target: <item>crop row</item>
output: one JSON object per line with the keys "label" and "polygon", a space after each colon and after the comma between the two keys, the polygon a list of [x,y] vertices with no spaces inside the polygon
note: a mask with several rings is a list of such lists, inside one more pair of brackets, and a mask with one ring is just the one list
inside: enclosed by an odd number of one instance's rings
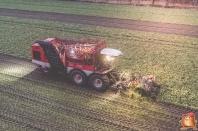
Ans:
{"label": "crop row", "polygon": [[21,126],[22,130],[24,127],[29,128],[32,130],[54,130],[52,131],[61,130],[77,130],[84,129],[82,130],[95,129],[93,128],[100,130],[104,129],[105,131],[105,127],[100,127],[97,123],[92,120],[85,119],[84,117],[78,115],[73,113],[73,112],[66,110],[61,110],[57,108],[59,107],[53,107],[50,105],[43,104],[41,101],[36,101],[36,96],[33,96],[32,100],[30,96],[26,96],[26,97],[20,93],[20,95],[16,95],[16,92],[14,93],[11,92],[11,87],[7,88],[6,86],[6,90],[2,90],[4,89],[1,85],[1,95],[4,99],[6,98],[5,102],[9,102],[9,106],[8,103],[1,104],[4,105],[0,110],[1,110],[1,114],[4,118],[2,119],[5,121],[10,118],[10,123],[17,123]]}
{"label": "crop row", "polygon": [[[18,40],[22,40],[22,44],[21,42],[15,44],[16,50],[20,49],[20,45],[23,46],[23,41],[27,42],[30,38],[29,39],[30,34],[31,36],[34,34],[29,32],[29,31],[36,32],[36,30],[39,36],[40,36],[44,39],[43,35],[45,35],[41,33],[45,30],[45,33],[62,32],[58,34],[61,37],[75,37],[81,38],[81,36],[89,36],[99,38],[103,38],[107,39],[109,45],[112,46],[117,46],[117,47],[124,44],[125,46],[131,46],[125,44],[129,44],[129,43],[136,46],[140,46],[141,43],[146,43],[142,45],[144,46],[146,44],[151,43],[155,46],[163,46],[171,48],[172,50],[176,50],[180,48],[190,49],[189,48],[197,49],[197,39],[193,38],[185,37],[181,37],[173,35],[165,35],[153,33],[147,33],[143,32],[133,31],[114,29],[105,28],[92,26],[86,26],[71,24],[66,24],[54,22],[47,22],[35,20],[33,20],[35,21],[14,19],[9,17],[2,17],[1,21],[2,25],[6,25],[1,29],[5,28],[5,31],[1,31],[4,33],[5,38],[1,38],[4,40],[7,37],[9,37],[10,32],[8,32],[7,26],[12,27],[10,30],[14,33],[18,34],[19,32],[21,33],[28,33],[25,35],[21,34],[21,37],[16,38],[14,42]],[[30,29],[20,32],[20,27],[24,27],[28,28],[29,27]],[[62,35],[62,33],[66,34],[70,34],[68,36]],[[42,28],[42,32],[39,32],[38,31]],[[32,38],[30,42],[33,42]],[[7,41],[3,41],[4,44]],[[14,46],[10,46],[11,49]],[[32,28],[33,28],[35,29],[33,31]],[[31,43],[26,43],[29,44],[33,44]],[[23,39],[27,39],[26,41]],[[57,36],[57,33],[56,35],[53,36]],[[154,35],[155,37],[152,36]],[[35,35],[34,38],[36,37]],[[40,38],[35,38],[38,39]]]}
{"label": "crop row", "polygon": [[[75,88],[68,84],[65,84],[61,81],[56,82],[49,78],[43,76],[38,79],[36,78],[40,75],[37,71],[26,76],[18,78],[10,75],[1,74],[1,83],[12,87],[11,89],[14,88],[14,91],[7,91],[12,93],[12,95],[17,94],[24,97],[27,99],[29,98],[43,102],[45,102],[42,105],[47,102],[48,103],[51,101],[53,106],[53,103],[59,104],[55,106],[59,108],[72,107],[74,107],[79,110],[83,111],[82,107],[89,108],[88,112],[92,114],[92,111],[98,112],[101,116],[105,117],[106,115],[110,117],[115,116],[114,120],[119,119],[125,119],[125,123],[128,120],[137,126],[138,124],[133,123],[133,119],[137,119],[137,121],[146,124],[148,128],[147,121],[141,121],[145,119],[145,118],[150,119],[149,123],[161,129],[167,129],[172,128],[167,126],[167,125],[171,124],[165,120],[172,120],[171,123],[178,127],[178,124],[177,124],[181,114],[186,111],[192,111],[190,110],[185,110],[182,108],[169,107],[163,106],[159,108],[161,106],[157,104],[156,107],[150,107],[150,105],[145,106],[144,108],[140,107],[135,107],[133,102],[130,106],[123,98],[122,105],[117,99],[113,100],[109,100],[102,97],[102,96],[91,91],[90,92],[86,89]],[[160,109],[154,112],[151,109],[151,108]],[[12,68],[19,65],[12,63],[14,65],[9,68]],[[27,69],[22,70],[25,72],[30,71]],[[167,115],[166,112],[173,113]],[[13,81],[8,83],[9,79]],[[156,125],[164,125],[159,127]],[[57,100],[49,100],[51,99],[55,99]],[[172,123],[173,120],[176,123]],[[32,83],[37,83],[36,85]],[[110,95],[109,93],[105,95]],[[9,89],[7,86],[6,89]],[[44,100],[44,96],[46,97]],[[79,109],[79,105],[81,109]],[[104,119],[107,120],[109,119]]]}
{"label": "crop row", "polygon": [[[197,47],[195,43],[196,43],[197,39],[195,38],[188,39],[188,37],[182,37],[174,35],[164,35],[153,33],[148,33],[137,31],[131,31],[123,29],[106,28],[102,27],[90,26],[86,25],[74,24],[69,24],[58,22],[54,22],[38,20],[34,20],[34,21],[26,19],[18,20],[20,19],[14,19],[11,17],[0,17],[0,22],[3,24],[7,25],[12,25],[14,24],[20,26],[24,26],[33,27],[39,29],[51,30],[79,34],[90,35],[95,37],[99,37],[111,39],[115,39],[120,40],[118,39],[132,40],[144,42],[151,42],[157,44],[157,43],[162,44],[168,43],[172,45],[173,46],[177,46],[185,48],[192,48]],[[155,28],[155,25],[151,27]],[[189,28],[189,30],[185,29],[187,31],[191,30]],[[154,34],[157,37],[153,37]],[[137,24],[140,26],[142,25]],[[174,29],[177,30],[177,28]],[[121,24],[123,23],[118,23]]]}
{"label": "crop row", "polygon": [[[169,107],[161,106],[159,104],[157,108],[156,106],[150,107],[149,111],[147,108],[148,113],[144,112],[146,107],[143,107],[135,106],[133,101],[118,97],[116,94],[109,93],[105,95],[105,97],[101,94],[89,89],[76,87],[71,85],[66,82],[67,78],[66,76],[54,76],[55,77],[42,75],[39,70],[35,70],[35,67],[27,66],[25,66],[29,64],[26,61],[25,63],[21,60],[19,60],[15,59],[16,62],[12,62],[13,58],[4,56],[6,60],[6,61],[1,60],[2,63],[4,63],[3,65],[7,67],[6,70],[1,71],[1,73],[5,73],[8,74],[10,73],[12,69],[17,69],[19,73],[17,74],[12,73],[8,78],[8,75],[2,74],[2,81],[0,81],[6,85],[8,85],[6,84],[13,86],[13,85],[18,86],[17,88],[25,91],[25,90],[29,92],[34,92],[35,94],[44,95],[49,98],[58,98],[62,101],[66,100],[65,99],[65,96],[67,96],[67,101],[70,101],[71,103],[75,103],[79,105],[88,107],[91,106],[89,102],[91,98],[93,101],[91,105],[95,110],[96,108],[94,105],[102,104],[100,102],[108,104],[109,103],[113,104],[115,106],[119,106],[121,107],[120,111],[116,110],[119,112],[124,114],[130,110],[134,110],[138,111],[138,115],[141,116],[139,113],[143,113],[143,116],[147,114],[153,114],[153,115],[157,113],[161,118],[165,118],[170,117],[176,119],[178,119],[178,117],[184,109],[182,108],[177,108],[173,110],[173,108],[169,109]],[[103,111],[103,107],[98,106],[97,110]],[[106,109],[105,112],[110,112],[115,109],[111,108],[113,109]],[[165,115],[163,111],[164,110],[169,110],[169,113]],[[172,114],[168,114],[174,112],[175,116]],[[19,74],[27,74],[26,76]],[[47,86],[47,88],[46,89],[43,85]],[[159,110],[158,109],[156,113],[156,108],[161,110]],[[1,66],[1,68],[6,68],[2,66]],[[115,97],[117,98],[115,99],[111,99]],[[126,103],[122,101],[127,101]],[[33,84],[37,83],[37,85]],[[22,68],[23,70],[19,69]],[[186,112],[188,111],[187,109]]]}
{"label": "crop row", "polygon": [[[198,60],[196,56],[197,48],[197,43],[198,39],[189,37],[184,37],[172,35],[167,35],[152,33],[114,29],[100,27],[90,26],[86,26],[71,24],[67,24],[55,22],[48,22],[36,20],[31,20],[25,19],[21,20],[13,18],[7,17],[1,17],[1,25],[2,32],[0,33],[2,37],[1,39],[0,50],[1,53],[10,54],[21,57],[30,58],[30,47],[33,42],[37,39],[43,39],[56,36],[63,37],[77,38],[88,37],[92,37],[97,38],[106,39],[108,47],[116,48],[122,51],[124,55],[117,59],[117,67],[121,70],[126,71],[130,71],[139,72],[144,75],[149,73],[155,75],[159,81],[163,84],[160,95],[158,98],[159,101],[162,101],[180,104],[185,106],[189,106],[196,107],[197,97],[196,99],[195,94],[197,83],[197,77],[196,63],[198,63]],[[190,96],[186,95],[190,93]],[[186,98],[182,96],[187,96]]]}
{"label": "crop row", "polygon": [[18,0],[20,1],[8,0],[1,0],[0,7],[3,8],[19,9],[28,10],[54,12],[71,14],[86,15],[95,16],[106,17],[115,18],[130,19],[146,21],[164,22],[171,23],[183,24],[192,25],[197,25],[197,12],[193,10],[171,9],[160,8],[140,7],[129,6],[117,5],[102,4],[86,3],[81,2],[79,3],[74,2],[56,1],[51,0],[33,1],[26,1]]}
{"label": "crop row", "polygon": [[[64,88],[67,87],[69,82],[67,80],[66,82],[67,78],[68,77],[59,75],[55,76],[42,75],[40,71],[36,69],[35,71],[36,66],[28,66],[26,65],[31,65],[30,61],[26,61],[23,59],[18,58],[10,56],[5,55],[1,55],[0,60],[2,64],[1,67],[3,70],[0,72],[3,73],[9,74],[12,69],[16,70],[14,69],[19,70],[14,72],[18,72],[21,74],[26,74],[25,76],[23,75],[15,74],[13,73],[9,75],[12,76],[13,76],[12,79],[17,78],[19,82],[23,82],[18,85],[24,85],[24,87],[27,83],[26,82],[27,80],[29,84],[33,84],[29,86],[31,87],[36,82],[38,87],[40,85],[38,88],[38,89],[42,87],[43,84],[50,86],[51,88],[55,90],[44,92],[42,93],[46,94],[50,94],[50,92],[55,92],[57,89],[61,91],[65,90],[71,94],[76,94],[81,93],[78,95],[82,94],[87,97],[94,97],[101,100],[102,101],[110,102],[116,104],[116,105],[125,106],[128,108],[133,108],[140,111],[140,108],[136,107],[132,101],[131,100],[127,101],[127,99],[124,100],[125,102],[126,100],[128,104],[127,104],[124,102],[123,101],[123,98],[119,99],[119,97],[115,99],[117,101],[115,101],[111,98],[111,94],[109,97],[105,96],[105,98],[99,93],[93,90],[90,92],[89,88],[88,90],[85,88],[75,88],[75,86],[71,86],[71,84],[68,88]],[[182,108],[178,108],[174,110],[176,114],[176,111],[185,110]],[[39,80],[44,79],[44,81],[49,81],[46,83]],[[53,84],[57,85],[60,88],[56,88]],[[63,96],[67,95],[69,94],[63,94]],[[82,98],[78,98],[79,101]],[[86,101],[85,101],[81,103],[86,103]],[[36,94],[40,92],[35,92]],[[27,89],[29,88],[25,88],[23,89]],[[168,110],[169,106],[168,108],[165,110]],[[33,88],[36,89],[37,87]],[[34,90],[30,90],[33,91],[34,93]],[[149,110],[150,112],[152,111],[150,110]],[[156,107],[159,108],[161,107]],[[156,108],[151,108],[154,109]]]}
{"label": "crop row", "polygon": [[[111,130],[115,125],[116,129],[120,129],[121,127],[122,131],[125,127],[130,125],[137,128],[141,128],[145,129],[147,127],[149,130],[149,124],[144,123],[145,127],[139,122],[134,122],[131,120],[130,122],[126,120],[123,121],[125,123],[119,123],[122,122],[115,121],[122,118],[116,117],[116,115],[113,116],[116,118],[112,118],[108,115],[103,113],[102,112],[98,114],[98,117],[93,111],[88,111],[87,114],[85,110],[84,112],[83,109],[76,106],[72,107],[72,103],[68,104],[70,105],[65,105],[66,103],[59,104],[57,101],[52,101],[46,100],[41,97],[39,97],[36,95],[32,95],[26,92],[25,94],[20,90],[13,90],[12,88],[8,87],[2,88],[1,86],[1,91],[5,92],[16,99],[17,99],[17,95],[18,95],[23,98],[22,101],[28,100],[30,101],[38,104],[38,102],[44,106],[50,108],[55,108],[54,110],[60,113],[61,109],[64,113],[66,113],[68,109],[70,111],[67,113],[73,114],[73,113],[79,116],[87,116],[83,118],[85,119],[83,120],[88,119],[88,120],[90,119],[93,123],[93,121],[102,122],[101,124],[104,126],[102,123],[105,123],[111,126]],[[43,115],[42,116],[38,111],[36,116],[37,120],[39,118],[38,115],[41,115],[42,120],[43,121],[44,120]],[[41,127],[45,129],[51,127],[47,126],[43,127],[42,121],[40,126]],[[45,121],[49,123],[50,121],[48,120],[54,120],[50,119]],[[49,107],[45,104],[49,103],[50,106]],[[7,117],[12,117],[12,115],[11,114],[7,114],[10,115]],[[155,131],[154,127],[150,127],[151,130],[153,128]],[[58,124],[52,123],[53,125],[57,125]],[[166,124],[164,123],[160,123],[164,125]],[[29,114],[28,115],[31,119],[30,115]],[[45,111],[44,109],[41,110]],[[19,106],[16,107],[19,108]],[[2,113],[4,113],[3,110]],[[117,114],[116,111],[115,114]],[[28,120],[25,121],[28,122]],[[111,124],[114,123],[113,125]],[[137,121],[136,119],[135,121]],[[153,122],[152,124],[154,124]],[[157,128],[156,126],[155,128]]]}

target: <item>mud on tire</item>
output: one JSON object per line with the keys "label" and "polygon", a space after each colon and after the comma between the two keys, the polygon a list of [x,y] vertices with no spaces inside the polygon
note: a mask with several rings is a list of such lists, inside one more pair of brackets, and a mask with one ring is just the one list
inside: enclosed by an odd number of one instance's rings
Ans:
{"label": "mud on tire", "polygon": [[109,82],[109,78],[105,75],[99,75],[95,74],[91,76],[89,80],[89,85],[93,88],[100,91],[104,91],[108,88]]}
{"label": "mud on tire", "polygon": [[69,76],[70,77],[70,81],[74,84],[80,86],[86,85],[85,84],[87,80],[87,77],[86,76],[82,71],[78,70],[75,70],[71,72]]}

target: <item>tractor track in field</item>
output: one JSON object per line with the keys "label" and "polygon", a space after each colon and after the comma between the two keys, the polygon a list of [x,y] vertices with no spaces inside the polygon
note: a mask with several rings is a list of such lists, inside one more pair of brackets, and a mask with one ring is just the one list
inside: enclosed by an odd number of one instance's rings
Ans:
{"label": "tractor track in field", "polygon": [[[24,100],[27,100],[44,105],[47,107],[52,108],[57,111],[61,111],[71,113],[75,115],[81,116],[84,120],[85,119],[92,121],[96,121],[100,123],[101,124],[108,126],[110,125],[115,128],[121,130],[142,130],[146,129],[150,131],[155,131],[160,130],[164,131],[169,130],[175,130],[179,128],[180,126],[178,122],[180,118],[179,116],[185,111],[180,112],[182,113],[176,113],[179,114],[178,116],[174,115],[168,115],[158,112],[153,112],[152,110],[135,107],[131,105],[117,103],[115,100],[113,103],[116,103],[115,106],[121,106],[124,108],[128,108],[132,110],[136,110],[139,112],[135,113],[141,118],[142,117],[148,117],[146,118],[151,120],[147,121],[141,121],[133,119],[128,119],[124,118],[124,116],[113,116],[113,114],[111,114],[103,113],[87,109],[71,103],[70,101],[66,102],[63,102],[53,101],[47,98],[44,98],[40,96],[39,97],[32,94],[28,92],[22,93],[20,92],[23,92],[19,90],[20,93],[16,93],[17,91],[15,90],[11,92],[3,90],[5,92],[11,96],[16,97],[14,98],[19,97]],[[160,120],[156,121],[155,118],[153,121],[151,116],[154,116],[158,118],[163,118],[169,120],[168,122]],[[9,90],[7,85],[5,90]],[[2,89],[0,84],[0,93]],[[91,97],[89,96],[90,99],[96,97]],[[175,127],[171,127],[168,125],[171,125]],[[193,110],[187,110],[188,112]],[[129,114],[133,116],[133,113]],[[175,123],[171,121],[176,121]],[[103,101],[107,101],[109,100],[105,100]],[[143,115],[140,113],[144,113]]]}
{"label": "tractor track in field", "polygon": [[[19,58],[7,55],[1,54],[0,55],[0,61],[5,61],[6,65],[12,65],[16,66],[21,65],[19,66],[29,67],[33,69],[34,71],[30,73],[32,74],[29,76],[33,76],[34,78],[38,77],[42,75],[47,82],[52,83],[58,80],[59,81],[62,83],[55,83],[59,86],[61,87],[57,88],[61,90],[63,89],[75,94],[83,94],[85,96],[91,97],[95,97],[99,99],[107,101],[111,101],[113,103],[118,104],[122,106],[127,106],[129,108],[136,108],[133,105],[127,104],[121,101],[118,101],[110,100],[107,98],[100,97],[101,94],[94,91],[89,93],[90,92],[86,90],[86,93],[85,91],[81,91],[81,92],[77,90],[68,89],[63,87],[62,89],[61,86],[64,85],[66,86],[69,82],[64,81],[64,79],[61,79],[61,76],[56,76],[58,77],[57,79],[53,77],[51,78],[47,76],[43,76],[39,70],[40,69],[36,69],[36,66],[33,64],[32,64],[30,60],[24,59]],[[20,77],[9,74],[4,74],[7,75],[8,75],[12,77],[16,77],[21,79],[25,79],[27,81],[38,82],[36,83],[44,84],[44,82],[42,81],[35,80],[28,77]],[[164,104],[161,103],[160,105],[164,106],[164,105],[168,106],[167,110],[171,107],[170,109],[172,109],[177,106]],[[180,111],[184,111],[184,109],[187,111],[188,111],[188,109],[179,107],[174,110]],[[97,93],[97,95],[95,94],[92,93]],[[25,67],[24,69],[23,71],[25,71]],[[48,85],[51,86],[53,85]],[[36,70],[34,70],[35,68]],[[1,72],[0,74],[2,74]],[[171,113],[173,113],[172,111]],[[175,111],[174,113],[176,113]],[[21,64],[22,63],[24,64]]]}
{"label": "tractor track in field", "polygon": [[[61,111],[71,113],[82,117],[85,119],[92,120],[92,121],[94,120],[101,123],[102,124],[107,126],[108,125],[114,126],[119,130],[124,130],[122,129],[129,130],[133,129],[134,126],[138,127],[142,127],[143,130],[149,126],[147,124],[144,128],[139,122],[133,122],[125,120],[120,120],[123,118],[116,118],[112,116],[111,117],[106,114],[103,114],[103,113],[90,110],[82,108],[83,107],[78,107],[78,105],[73,105],[70,103],[60,103],[56,101],[52,101],[52,100],[37,96],[29,93],[25,93],[21,91],[14,89],[10,87],[6,87],[0,86],[0,92],[3,92],[8,94],[13,97],[18,97],[24,100],[28,100],[32,102],[39,103],[46,106],[46,107],[53,108],[58,111]],[[156,130],[156,128],[154,128],[150,130]],[[4,111],[1,111],[1,115],[3,112]]]}
{"label": "tractor track in field", "polygon": [[[128,109],[134,110],[138,110],[140,117],[148,116],[149,119],[151,115],[156,117],[156,116],[160,117],[164,119],[168,119],[171,121],[167,122],[159,120],[157,124],[153,119],[143,123],[139,122],[132,119],[125,119],[121,117],[114,117],[108,114],[103,113],[84,108],[72,103],[68,102],[54,101],[50,99],[46,98],[42,96],[36,96],[31,93],[18,90],[18,91],[12,87],[8,88],[3,88],[4,84],[0,87],[0,91],[8,94],[11,96],[18,97],[22,99],[32,101],[32,102],[45,104],[45,105],[50,107],[50,104],[55,109],[62,111],[66,110],[84,118],[84,117],[89,120],[93,120],[97,121],[102,124],[109,123],[106,125],[110,125],[114,127],[127,130],[128,129],[133,129],[135,127],[141,129],[164,130],[174,130],[178,129],[181,125],[177,122],[180,120],[182,114],[188,112],[193,112],[197,115],[194,110],[180,107],[178,106],[165,104],[155,103],[160,107],[158,112],[151,109],[142,108],[134,106],[130,103],[130,104],[124,102],[120,100],[112,100],[103,97],[99,94],[93,91],[87,91],[85,88],[85,91],[72,89],[62,87],[66,84],[60,79],[60,83],[56,83],[56,86],[51,84],[56,80],[53,81],[54,78],[47,79],[47,75],[39,80],[33,80],[42,74],[37,70],[32,72],[31,71],[30,76],[21,77],[9,74],[0,73],[0,75],[4,75],[6,80],[7,77],[19,78],[22,81],[27,81],[26,86],[28,85],[28,82],[32,83],[45,84],[46,86],[50,86],[55,88],[58,90],[65,91],[71,93],[75,95],[81,95],[82,97],[86,97],[92,99],[97,99],[103,102],[108,102],[116,106],[121,106]],[[35,69],[35,66],[31,64],[29,60],[23,59],[18,58],[6,55],[0,54],[0,63],[10,66],[23,66],[23,67]],[[22,72],[27,72],[25,68]],[[163,113],[163,111],[167,111],[169,113]],[[170,125],[174,125],[174,127],[170,127]],[[140,113],[146,113],[147,113],[143,115]],[[165,125],[163,127],[158,125]],[[8,86],[10,85],[6,85],[6,87]],[[175,123],[171,122],[175,121]],[[76,110],[73,109],[76,108]],[[129,114],[132,115],[134,114]]]}
{"label": "tractor track in field", "polygon": [[[152,131],[155,130],[160,130],[160,129],[156,127],[150,123],[148,122],[143,123],[145,124],[140,123],[138,120],[128,120],[121,117],[120,118],[117,116],[111,116],[104,113],[99,112],[80,107],[77,105],[70,103],[62,103],[55,101],[48,99],[50,98],[45,98],[37,95],[21,91],[22,90],[17,90],[11,87],[5,86],[0,85],[0,92],[3,92],[15,98],[19,97],[20,98],[24,101],[30,101],[35,103],[39,103],[47,107],[55,109],[57,111],[61,111],[70,113],[83,117],[83,119],[85,119],[99,122],[99,123],[105,125],[103,126],[107,126],[112,125],[110,126],[114,127],[119,130],[134,130],[134,126],[136,130],[148,129]],[[39,125],[39,127],[45,130],[51,129],[48,127],[50,126],[42,127],[42,125],[47,125],[42,122],[38,122],[44,124]],[[161,128],[161,130],[166,130],[167,129],[172,130],[176,129],[174,128],[168,127],[167,124],[165,129]],[[8,110],[6,109],[5,108],[3,112],[1,108],[0,107],[1,112],[0,115],[6,114],[4,112]],[[31,115],[26,113],[26,117],[27,116],[33,119]],[[159,124],[164,125],[163,121],[157,124]],[[64,129],[66,127],[61,127],[61,129]],[[9,114],[8,116],[8,118],[10,114],[11,113],[6,113]],[[34,121],[32,120],[27,120],[30,121]],[[171,124],[175,126],[177,125]],[[53,124],[57,125],[54,123],[53,123]],[[14,113],[15,114],[18,112]],[[38,123],[37,124],[35,125],[38,125]]]}
{"label": "tractor track in field", "polygon": [[51,21],[65,22],[70,23],[82,24],[100,26],[114,28],[143,31],[148,32],[153,32],[169,34],[181,35],[194,37],[198,37],[198,26],[185,25],[179,24],[172,24],[166,23],[154,22],[142,21],[125,19],[111,18],[104,17],[86,16],[80,15],[66,14],[60,13],[46,12],[36,11],[22,10],[12,9],[0,8],[0,16],[7,16],[23,18],[35,19]]}
{"label": "tractor track in field", "polygon": [[[28,111],[25,112],[17,109],[18,108],[12,108],[12,109],[9,107],[1,107],[0,110],[0,118],[8,122],[22,125],[30,130],[34,130],[43,131],[47,130],[60,131],[64,131],[65,129],[69,130],[69,128],[74,128],[68,124],[70,123],[65,123],[66,125],[58,123],[59,122],[54,122],[54,121],[47,118],[43,115],[40,115],[32,113],[28,113]],[[10,96],[8,97],[12,97],[16,98],[17,97],[16,95],[5,93]],[[26,97],[26,101],[28,100]],[[2,93],[1,90],[0,92]]]}
{"label": "tractor track in field", "polygon": [[[28,113],[21,112],[15,109],[14,111],[10,111],[9,108],[0,108],[0,119],[1,119],[8,122],[12,123],[19,124],[26,127],[27,129],[32,130],[40,131],[49,130],[61,130],[61,129],[63,130],[64,128],[55,128],[52,126],[48,124],[46,124],[47,122],[46,123],[42,121],[42,122],[35,118],[36,117]],[[48,120],[46,119],[45,119],[46,122]],[[45,120],[43,119],[42,117],[42,120]]]}

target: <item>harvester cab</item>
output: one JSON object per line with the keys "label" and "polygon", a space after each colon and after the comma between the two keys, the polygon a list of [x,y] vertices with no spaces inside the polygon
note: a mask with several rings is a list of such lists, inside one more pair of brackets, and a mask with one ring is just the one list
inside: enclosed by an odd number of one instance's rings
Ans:
{"label": "harvester cab", "polygon": [[119,50],[108,48],[106,48],[106,43],[104,40],[92,39],[83,39],[79,40],[65,39],[53,38],[49,38],[42,41],[36,41],[36,43],[32,45],[31,51],[32,57],[32,62],[38,66],[43,72],[56,72],[68,74],[69,78],[73,84],[82,86],[86,83],[90,83],[88,84],[95,89],[100,90],[106,90],[114,76],[110,73],[115,69],[114,60],[115,58],[122,54]]}

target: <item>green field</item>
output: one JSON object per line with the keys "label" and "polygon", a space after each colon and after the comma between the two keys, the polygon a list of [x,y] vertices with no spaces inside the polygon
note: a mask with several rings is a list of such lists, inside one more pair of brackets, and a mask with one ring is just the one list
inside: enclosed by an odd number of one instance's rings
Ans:
{"label": "green field", "polygon": [[[97,92],[88,88],[79,87],[63,82],[63,77],[56,78],[57,76],[42,75],[39,70],[34,70],[35,66],[30,63],[22,61],[16,61],[16,59],[10,62],[8,58],[3,64],[0,64],[0,102],[1,106],[0,108],[1,112],[0,127],[1,130],[10,130],[15,131],[21,130],[28,131],[37,129],[48,130],[57,130],[61,128],[63,131],[74,130],[92,130],[115,131],[134,129],[135,130],[148,130],[146,129],[155,130],[163,126],[167,126],[166,129],[170,129],[168,125],[178,123],[178,119],[183,112],[181,112],[181,107],[176,107],[159,104],[153,104],[143,101],[128,99],[124,97],[120,97],[119,94],[116,94],[109,91],[102,93]],[[149,122],[144,119],[150,119]],[[124,127],[130,127],[128,129]]]}
{"label": "green field", "polygon": [[198,14],[196,10],[174,9],[157,8],[145,7],[132,6],[122,5],[100,4],[76,2],[71,2],[52,0],[25,0],[27,1],[21,0],[0,0],[0,8],[20,9],[27,10],[41,11],[52,12],[56,12],[70,14],[88,15],[93,16],[97,16],[115,18],[129,19],[147,21],[161,22],[172,23],[180,24],[193,25],[198,25]]}
{"label": "green field", "polygon": [[[77,24],[70,24],[61,22],[57,22],[0,16],[0,100],[0,131],[29,131],[33,130],[64,131],[94,130],[99,131],[126,131],[130,130],[145,131],[155,131],[159,130],[166,131],[175,131],[181,128],[179,121],[184,113],[193,112],[197,117],[198,103],[197,93],[198,81],[198,38],[183,36],[129,30]],[[162,86],[156,102],[134,93],[135,97],[122,93],[116,93],[110,89],[102,93],[89,88],[89,86],[83,87],[76,86],[70,83],[66,76],[60,75],[43,75],[31,62],[30,49],[32,44],[37,40],[42,40],[50,37],[54,37],[78,39],[83,38],[97,38],[106,40],[108,47],[122,50],[123,55],[116,59],[116,65],[119,70],[127,73],[134,72],[138,72],[142,75],[153,74]],[[27,10],[41,11],[94,16],[129,19],[147,21],[164,22],[191,25],[198,25],[198,13],[194,10],[172,9],[118,5],[102,4],[75,2],[68,2],[60,0],[0,0],[0,8],[20,9]],[[16,57],[11,57],[3,54],[11,55]]]}
{"label": "green field", "polygon": [[142,32],[108,28],[101,27],[80,25],[46,21],[25,19],[21,19],[10,17],[0,17],[0,30],[1,28],[0,37],[1,35],[0,53],[9,54],[20,57],[30,59],[30,47],[34,42],[35,40],[48,38],[49,37],[58,37],[81,38],[86,37],[106,39],[108,47],[121,49],[124,55],[117,59],[117,65],[120,70],[127,72],[138,72],[143,75],[152,74],[156,76],[158,80],[162,85],[161,92],[156,101],[163,102],[168,102],[184,106],[186,106],[198,109],[197,105],[198,103],[198,99],[196,95],[198,84],[198,72],[197,68],[198,59],[197,55],[198,45],[198,38],[187,37],[181,36]]}

